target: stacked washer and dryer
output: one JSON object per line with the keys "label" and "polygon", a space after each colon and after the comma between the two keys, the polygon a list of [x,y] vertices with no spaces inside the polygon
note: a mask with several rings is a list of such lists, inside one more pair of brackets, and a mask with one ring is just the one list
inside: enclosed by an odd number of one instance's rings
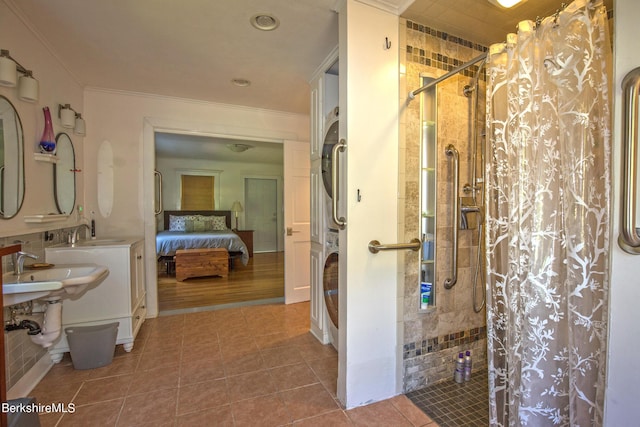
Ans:
{"label": "stacked washer and dryer", "polygon": [[329,341],[338,350],[338,304],[339,296],[338,292],[339,272],[339,235],[338,226],[333,219],[332,208],[333,197],[332,184],[333,147],[339,142],[339,110],[336,106],[329,114],[325,123],[322,150],[321,168],[324,193],[324,241],[324,265],[322,273],[322,279],[323,293],[326,312],[325,328],[329,330]]}

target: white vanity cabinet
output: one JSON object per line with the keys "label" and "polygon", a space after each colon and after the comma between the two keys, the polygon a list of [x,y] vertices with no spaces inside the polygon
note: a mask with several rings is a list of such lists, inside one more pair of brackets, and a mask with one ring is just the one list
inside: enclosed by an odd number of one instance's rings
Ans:
{"label": "white vanity cabinet", "polygon": [[63,298],[62,318],[63,330],[61,336],[49,350],[52,360],[56,363],[60,361],[64,352],[68,352],[69,348],[64,329],[71,326],[88,326],[105,324],[117,321],[119,325],[116,344],[122,344],[126,352],[132,351],[135,338],[146,316],[146,302],[144,256],[144,240],[140,238],[121,238],[90,241],[78,246],[62,245],[46,248],[46,262],[56,264],[92,263],[106,266],[109,270],[109,274],[105,280],[94,288],[90,288],[77,298]]}

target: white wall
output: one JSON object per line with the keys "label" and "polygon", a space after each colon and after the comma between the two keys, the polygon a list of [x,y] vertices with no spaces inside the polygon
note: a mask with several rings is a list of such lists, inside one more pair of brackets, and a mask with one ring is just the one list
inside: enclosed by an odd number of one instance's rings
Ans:
{"label": "white wall", "polygon": [[637,47],[637,28],[640,15],[640,3],[635,0],[616,0],[614,6],[614,47],[614,70],[613,91],[615,98],[614,112],[613,155],[613,179],[614,183],[613,194],[611,257],[610,319],[609,330],[607,386],[605,396],[605,425],[613,427],[637,423],[640,418],[640,394],[638,387],[640,383],[640,371],[636,368],[634,359],[640,354],[640,343],[637,332],[640,324],[640,311],[638,305],[640,298],[640,256],[627,254],[620,249],[617,243],[620,227],[620,209],[622,138],[622,97],[621,82],[627,73],[640,65]]}
{"label": "white wall", "polygon": [[66,132],[73,142],[76,156],[76,167],[84,171],[76,175],[78,190],[76,204],[84,204],[82,198],[85,172],[83,162],[84,138],[74,134],[71,130],[62,128],[57,113],[59,104],[70,104],[75,110],[84,113],[83,90],[68,71],[23,22],[20,17],[5,2],[0,2],[0,48],[9,50],[12,57],[28,69],[32,70],[35,78],[39,81],[40,92],[39,101],[31,103],[17,99],[17,88],[0,87],[0,94],[8,98],[17,110],[22,122],[24,138],[25,166],[25,191],[24,204],[19,212],[14,218],[7,220],[0,220],[0,237],[23,234],[55,228],[70,226],[75,223],[75,216],[64,222],[48,224],[28,224],[24,222],[24,215],[58,213],[53,195],[53,167],[50,163],[35,162],[33,153],[38,151],[37,147],[43,132],[44,120],[42,108],[47,105],[50,109],[55,133]]}
{"label": "white wall", "polygon": [[[398,16],[352,0],[347,0],[340,11],[340,100],[341,122],[341,136],[347,141],[346,160],[347,164],[345,205],[347,225],[340,237],[340,323],[338,397],[349,408],[388,398],[399,393],[396,350],[398,343],[396,330],[397,314],[397,255],[395,251],[372,254],[368,251],[368,244],[373,238],[385,243],[396,243],[398,218],[398,101],[399,97]],[[391,42],[391,49],[385,49],[385,38]]]}

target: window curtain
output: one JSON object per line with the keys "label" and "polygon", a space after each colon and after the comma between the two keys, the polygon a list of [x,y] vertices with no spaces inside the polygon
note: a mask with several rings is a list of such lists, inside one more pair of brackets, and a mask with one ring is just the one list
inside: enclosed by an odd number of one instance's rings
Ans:
{"label": "window curtain", "polygon": [[495,426],[602,425],[606,361],[609,227],[610,219],[611,53],[606,10],[600,1],[576,0],[561,12],[538,22],[524,21],[519,24],[517,34],[508,35],[506,43],[490,46],[487,68],[487,139],[486,168],[487,316],[490,405],[490,422]]}

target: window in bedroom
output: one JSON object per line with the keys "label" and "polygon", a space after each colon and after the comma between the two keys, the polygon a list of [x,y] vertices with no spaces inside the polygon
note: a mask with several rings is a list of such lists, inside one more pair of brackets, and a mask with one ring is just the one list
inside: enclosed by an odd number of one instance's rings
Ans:
{"label": "window in bedroom", "polygon": [[215,177],[202,175],[181,175],[181,210],[215,210]]}

